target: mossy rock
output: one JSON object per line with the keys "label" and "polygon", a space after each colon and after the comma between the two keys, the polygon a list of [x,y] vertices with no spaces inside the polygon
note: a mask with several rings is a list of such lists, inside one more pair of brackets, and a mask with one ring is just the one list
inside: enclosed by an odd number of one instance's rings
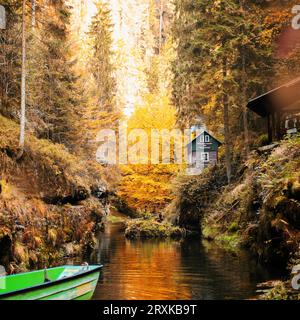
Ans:
{"label": "mossy rock", "polygon": [[127,223],[125,232],[125,236],[130,239],[135,239],[139,238],[143,239],[160,238],[181,238],[183,235],[183,231],[179,227],[175,227],[170,224],[165,222],[161,223],[158,222],[153,219],[148,220],[140,219],[136,219],[138,220],[133,220]]}

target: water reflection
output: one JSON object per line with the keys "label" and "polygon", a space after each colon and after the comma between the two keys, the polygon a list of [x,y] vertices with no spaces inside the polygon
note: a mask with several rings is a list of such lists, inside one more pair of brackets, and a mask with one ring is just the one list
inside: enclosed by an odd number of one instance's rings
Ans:
{"label": "water reflection", "polygon": [[106,231],[99,239],[99,248],[91,262],[101,262],[104,266],[103,272],[95,293],[94,299],[98,300],[105,299],[225,299],[246,299],[251,297],[255,294],[256,284],[270,278],[269,272],[256,264],[246,253],[235,256],[200,240],[185,240],[180,242],[170,241],[130,241],[125,239],[121,224],[115,224],[108,227]]}

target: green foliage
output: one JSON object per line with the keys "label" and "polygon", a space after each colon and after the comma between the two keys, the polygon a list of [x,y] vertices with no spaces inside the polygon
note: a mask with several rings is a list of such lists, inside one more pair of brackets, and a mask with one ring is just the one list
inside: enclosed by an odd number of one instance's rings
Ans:
{"label": "green foliage", "polygon": [[[35,0],[36,8],[35,16],[36,22],[34,28],[31,24],[32,11],[29,4],[26,8],[26,67],[27,71],[26,86],[26,131],[34,133],[37,137],[51,140],[57,143],[63,144],[70,150],[78,152],[79,148],[87,145],[85,137],[89,136],[89,129],[84,120],[87,113],[87,92],[81,82],[81,72],[78,68],[75,54],[77,38],[76,41],[71,33],[71,6],[62,0],[45,2]],[[20,105],[20,81],[19,76],[21,69],[21,39],[20,34],[22,10],[22,1],[8,0],[5,3],[7,14],[7,29],[0,33],[0,58],[5,63],[1,66],[0,83],[0,111],[2,115],[18,120]],[[88,133],[81,134],[84,127]]]}
{"label": "green foliage", "polygon": [[96,89],[96,94],[98,98],[98,106],[103,110],[111,111],[115,108],[114,104],[115,86],[115,80],[113,76],[114,67],[112,63],[112,24],[110,16],[110,11],[107,4],[102,1],[97,1],[97,13],[93,16],[89,32],[88,34],[92,53],[91,58],[90,65],[92,73],[95,79]]}
{"label": "green foliage", "polygon": [[209,241],[214,241],[215,244],[227,250],[232,251],[237,251],[240,249],[242,241],[241,235],[237,232],[240,228],[236,222],[232,222],[225,231],[223,226],[211,220],[203,222],[203,226],[202,233],[203,238]]}

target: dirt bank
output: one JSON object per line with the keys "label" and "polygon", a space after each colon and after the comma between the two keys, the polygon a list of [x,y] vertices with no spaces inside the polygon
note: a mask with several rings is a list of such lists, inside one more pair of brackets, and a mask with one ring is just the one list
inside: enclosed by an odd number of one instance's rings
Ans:
{"label": "dirt bank", "polygon": [[22,157],[18,159],[18,126],[12,121],[0,116],[0,256],[0,264],[4,265],[9,272],[17,272],[38,266],[50,265],[53,260],[66,256],[80,255],[92,248],[95,243],[94,235],[103,225],[108,210],[108,187],[102,176],[103,171],[101,166],[89,162],[69,153],[67,149],[61,145],[38,139],[27,133],[26,147]]}

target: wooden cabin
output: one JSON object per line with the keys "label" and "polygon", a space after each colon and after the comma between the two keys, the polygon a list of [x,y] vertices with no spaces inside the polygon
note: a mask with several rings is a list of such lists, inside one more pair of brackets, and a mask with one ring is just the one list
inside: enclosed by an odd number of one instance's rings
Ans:
{"label": "wooden cabin", "polygon": [[269,142],[282,139],[285,135],[300,132],[300,78],[298,78],[284,85],[270,91],[260,96],[249,101],[247,107],[254,112],[267,120],[267,129],[269,140]]}
{"label": "wooden cabin", "polygon": [[200,134],[193,139],[187,146],[189,165],[192,168],[196,168],[201,170],[210,165],[218,163],[218,150],[222,143],[220,142],[209,133],[204,130]]}

